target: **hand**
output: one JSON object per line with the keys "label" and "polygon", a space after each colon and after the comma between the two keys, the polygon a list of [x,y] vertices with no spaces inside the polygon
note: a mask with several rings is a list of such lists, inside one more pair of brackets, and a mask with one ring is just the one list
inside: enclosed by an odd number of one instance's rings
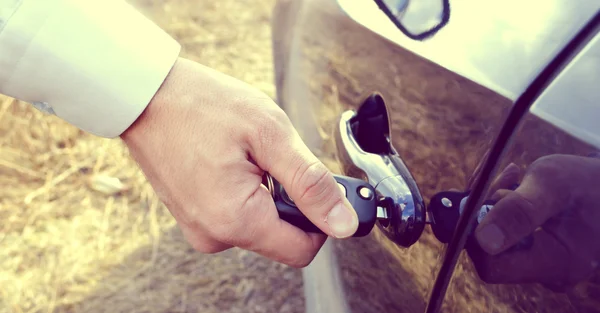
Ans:
{"label": "hand", "polygon": [[[519,187],[513,191],[506,188],[517,183],[520,171],[515,165],[511,165],[502,172],[494,184],[495,192],[491,198],[497,202],[475,230],[475,237],[478,245],[470,245],[468,249],[469,254],[481,278],[488,283],[540,283],[554,290],[562,290],[588,278],[597,268],[600,257],[600,193],[600,159],[568,155],[551,155],[539,159],[529,166]],[[531,234],[534,242],[527,248],[519,248],[517,244]]]}
{"label": "hand", "polygon": [[175,218],[186,239],[196,250],[206,253],[216,253],[235,246],[258,253],[276,261],[296,267],[303,267],[310,263],[326,239],[323,234],[307,233],[280,219],[268,190],[261,184],[264,170],[280,182],[304,214],[327,235],[339,238],[350,237],[357,230],[358,220],[355,212],[338,187],[332,175],[303,142],[285,113],[263,93],[235,79],[188,60],[179,59],[161,88],[142,115],[122,136],[130,151],[159,197]]}

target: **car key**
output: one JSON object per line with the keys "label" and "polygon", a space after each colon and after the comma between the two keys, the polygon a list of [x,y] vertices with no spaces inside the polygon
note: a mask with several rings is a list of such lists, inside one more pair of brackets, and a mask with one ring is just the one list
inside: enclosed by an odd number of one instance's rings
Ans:
{"label": "car key", "polygon": [[[437,194],[432,197],[428,209],[431,219],[431,228],[434,235],[439,241],[445,244],[449,243],[453,235],[460,216],[462,212],[470,193],[469,191],[463,192],[444,191]],[[496,201],[486,200],[479,210],[476,222],[472,230],[469,231],[471,237],[474,230],[481,222],[488,212],[493,209]],[[526,249],[532,246],[533,242],[533,235],[529,235],[516,245],[514,249]],[[518,187],[518,184],[509,189],[514,190]]]}
{"label": "car key", "polygon": [[434,195],[431,199],[428,209],[431,221],[431,228],[434,235],[441,243],[447,244],[451,240],[456,226],[460,217],[461,211],[460,205],[465,202],[470,192],[462,192],[444,191]]}
{"label": "car key", "polygon": [[[355,210],[357,214],[359,222],[359,226],[353,237],[360,237],[368,235],[371,231],[375,224],[377,211],[377,202],[375,190],[370,184],[360,179],[338,175],[333,175],[339,187]],[[307,232],[323,233],[320,229],[313,224],[298,208],[294,202],[289,196],[281,184],[268,174],[263,175],[263,183],[270,191],[279,214],[280,218],[301,229]]]}

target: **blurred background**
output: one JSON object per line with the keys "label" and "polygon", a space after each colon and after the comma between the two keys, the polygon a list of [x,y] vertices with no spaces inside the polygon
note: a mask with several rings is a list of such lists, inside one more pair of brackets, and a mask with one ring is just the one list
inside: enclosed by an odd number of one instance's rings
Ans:
{"label": "blurred background", "polygon": [[[160,203],[121,141],[98,138],[80,131],[55,117],[42,114],[27,104],[0,96],[0,312],[300,312],[304,311],[301,272],[267,260],[252,253],[234,249],[215,255],[202,255],[193,251],[181,235],[170,213]],[[177,39],[183,45],[182,56],[194,60],[245,81],[274,97],[270,21],[274,0],[223,0],[219,1],[165,0],[126,0]]]}

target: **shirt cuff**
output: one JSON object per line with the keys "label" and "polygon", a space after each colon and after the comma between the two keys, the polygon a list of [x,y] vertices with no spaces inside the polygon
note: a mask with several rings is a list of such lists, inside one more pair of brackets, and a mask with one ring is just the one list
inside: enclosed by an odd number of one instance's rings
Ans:
{"label": "shirt cuff", "polygon": [[31,1],[23,0],[0,30],[0,93],[32,104],[87,132],[103,137],[111,138],[119,136],[139,117],[162,84],[178,57],[181,47],[174,39],[124,1],[120,0],[87,1],[73,0],[55,0]]}

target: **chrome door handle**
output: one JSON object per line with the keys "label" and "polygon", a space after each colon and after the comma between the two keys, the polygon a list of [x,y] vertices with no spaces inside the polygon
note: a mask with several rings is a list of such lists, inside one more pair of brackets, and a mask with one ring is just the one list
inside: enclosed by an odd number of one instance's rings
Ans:
{"label": "chrome door handle", "polygon": [[380,205],[386,211],[378,213],[377,225],[387,237],[400,246],[409,247],[417,241],[423,232],[426,222],[426,207],[417,185],[410,172],[393,146],[391,141],[388,110],[382,96],[378,93],[374,93],[364,100],[357,112],[347,111],[342,114],[335,135],[338,157],[344,175],[365,180],[374,188]]}

